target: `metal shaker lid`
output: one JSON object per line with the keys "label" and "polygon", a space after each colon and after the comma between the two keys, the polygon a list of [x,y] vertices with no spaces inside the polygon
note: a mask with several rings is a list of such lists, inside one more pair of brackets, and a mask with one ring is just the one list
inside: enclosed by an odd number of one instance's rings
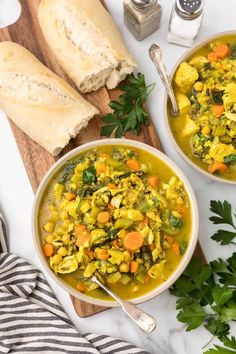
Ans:
{"label": "metal shaker lid", "polygon": [[157,0],[131,0],[132,4],[136,7],[140,9],[144,9],[152,6],[156,4],[157,2]]}
{"label": "metal shaker lid", "polygon": [[203,11],[204,1],[205,0],[176,0],[176,10],[179,16],[183,18],[191,20],[192,19],[199,17]]}

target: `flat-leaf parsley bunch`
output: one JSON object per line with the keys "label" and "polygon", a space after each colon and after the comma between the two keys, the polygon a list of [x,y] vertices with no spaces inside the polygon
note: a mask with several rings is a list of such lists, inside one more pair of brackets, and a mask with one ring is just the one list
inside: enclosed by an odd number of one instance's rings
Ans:
{"label": "flat-leaf parsley bunch", "polygon": [[144,75],[142,73],[138,73],[136,77],[134,74],[128,76],[125,84],[121,85],[120,88],[123,93],[119,97],[119,101],[111,101],[108,106],[114,111],[101,119],[105,123],[102,127],[100,132],[101,136],[110,137],[114,132],[115,138],[121,138],[127,131],[131,131],[134,134],[138,135],[143,125],[148,125],[148,114],[143,106],[154,87],[155,83],[147,86],[146,84]]}
{"label": "flat-leaf parsley bunch", "polygon": [[[221,341],[224,346],[216,345],[212,348],[206,351],[205,354],[236,354],[236,341],[235,337],[229,335],[230,331],[230,323],[236,320],[236,252],[225,261],[220,258],[208,264],[202,264],[198,258],[193,258],[182,275],[170,290],[171,294],[178,296],[177,305],[178,314],[176,318],[187,325],[186,331],[190,331],[202,325],[213,335],[212,340],[215,336]],[[228,202],[212,201],[210,210],[215,214],[209,219],[215,224],[226,224],[235,229],[231,206]],[[231,243],[236,235],[234,232],[220,230],[211,237],[222,245]]]}

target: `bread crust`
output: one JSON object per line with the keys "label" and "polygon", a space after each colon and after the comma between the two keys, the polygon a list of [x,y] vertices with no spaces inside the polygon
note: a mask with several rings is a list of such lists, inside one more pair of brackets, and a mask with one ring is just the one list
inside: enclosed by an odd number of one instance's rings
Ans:
{"label": "bread crust", "polygon": [[32,139],[42,146],[53,155],[57,155],[68,143],[71,137],[75,137],[81,128],[86,126],[91,118],[98,113],[97,109],[87,101],[66,82],[41,63],[35,56],[22,46],[12,42],[0,42],[0,106],[6,113],[8,117]]}
{"label": "bread crust", "polygon": [[39,21],[43,32],[47,42],[62,67],[67,74],[75,83],[81,92],[85,92],[94,91],[105,85],[110,89],[118,85],[127,75],[132,73],[136,65],[134,60],[128,51],[116,26],[111,17],[99,0],[43,0],[40,4],[38,12]]}

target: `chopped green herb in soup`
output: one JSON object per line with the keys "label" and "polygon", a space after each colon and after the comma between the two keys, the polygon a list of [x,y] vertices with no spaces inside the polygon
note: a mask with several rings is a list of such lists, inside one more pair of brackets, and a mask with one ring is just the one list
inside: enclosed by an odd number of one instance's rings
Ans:
{"label": "chopped green herb in soup", "polygon": [[177,142],[185,154],[195,163],[212,174],[216,174],[224,178],[236,181],[236,40],[235,36],[221,38],[206,45],[197,51],[186,61],[181,63],[175,74],[173,81],[176,96],[180,110],[180,116],[174,118],[169,111],[169,120],[174,135]]}
{"label": "chopped green herb in soup", "polygon": [[168,278],[178,265],[188,245],[191,223],[189,200],[182,183],[168,166],[151,154],[138,149],[132,149],[127,146],[104,146],[84,152],[66,163],[62,169],[52,181],[43,198],[39,220],[39,227],[42,238],[42,246],[44,254],[47,258],[53,271],[72,287],[90,296],[102,299],[110,299],[90,278],[95,274],[99,279],[123,298],[128,299],[142,295],[157,286]]}

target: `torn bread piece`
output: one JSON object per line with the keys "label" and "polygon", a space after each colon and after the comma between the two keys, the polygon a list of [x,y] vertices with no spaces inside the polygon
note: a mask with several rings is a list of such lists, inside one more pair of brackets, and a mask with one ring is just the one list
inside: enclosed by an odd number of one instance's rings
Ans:
{"label": "torn bread piece", "polygon": [[66,82],[43,65],[36,57],[23,47],[13,42],[0,42],[0,108],[5,111],[9,118],[29,136],[29,137],[42,146],[53,155],[58,155],[63,148],[67,145],[70,139],[76,136],[81,129],[86,126],[91,118],[98,113],[97,109],[87,101]]}
{"label": "torn bread piece", "polygon": [[67,74],[75,83],[81,92],[87,92],[94,91],[106,85],[108,89],[114,89],[127,75],[132,73],[137,64],[129,53],[116,26],[111,17],[99,0],[42,0],[39,7],[38,14],[40,24],[47,42],[57,59],[59,63]]}

